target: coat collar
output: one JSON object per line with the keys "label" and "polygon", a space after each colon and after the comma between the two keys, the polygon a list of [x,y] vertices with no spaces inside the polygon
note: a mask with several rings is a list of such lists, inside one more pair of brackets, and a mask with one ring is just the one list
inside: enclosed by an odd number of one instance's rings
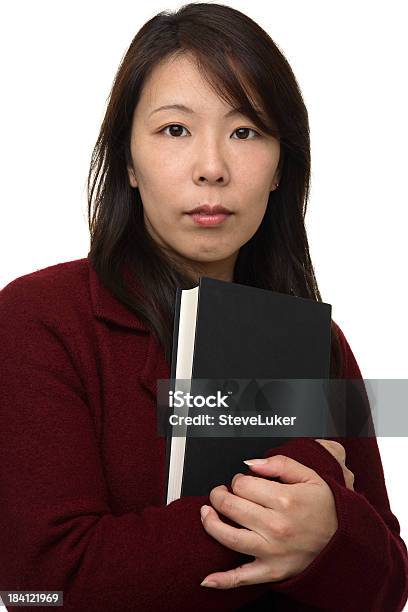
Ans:
{"label": "coat collar", "polygon": [[164,351],[154,336],[146,325],[129,309],[116,298],[112,294],[103,284],[99,277],[90,260],[88,254],[87,261],[88,260],[90,292],[94,315],[99,319],[119,325],[130,329],[139,330],[149,335],[147,354],[144,366],[140,373],[139,380],[142,386],[151,394],[153,398],[157,396],[157,379],[170,379],[170,370],[164,356]]}
{"label": "coat collar", "polygon": [[149,331],[147,327],[134,313],[115,297],[107,287],[105,287],[91,262],[88,254],[87,259],[89,270],[89,280],[91,300],[94,314],[97,318],[120,325],[127,328],[136,329],[147,332]]}

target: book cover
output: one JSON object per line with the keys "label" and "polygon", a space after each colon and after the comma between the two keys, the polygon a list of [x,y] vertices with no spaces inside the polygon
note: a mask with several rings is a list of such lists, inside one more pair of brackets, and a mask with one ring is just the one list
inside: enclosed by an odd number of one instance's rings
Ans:
{"label": "book cover", "polygon": [[[313,300],[201,276],[198,287],[190,290],[177,290],[171,374],[174,392],[176,379],[191,379],[191,389],[194,390],[194,380],[210,379],[226,388],[229,382],[233,385],[235,379],[328,379],[330,370],[331,324],[331,305]],[[243,459],[262,456],[267,449],[283,444],[289,438],[275,437],[190,437],[188,426],[185,438],[172,436],[170,427],[168,431],[166,464],[167,480],[166,503],[185,495],[206,495],[217,484],[229,484],[234,474],[243,470]]]}

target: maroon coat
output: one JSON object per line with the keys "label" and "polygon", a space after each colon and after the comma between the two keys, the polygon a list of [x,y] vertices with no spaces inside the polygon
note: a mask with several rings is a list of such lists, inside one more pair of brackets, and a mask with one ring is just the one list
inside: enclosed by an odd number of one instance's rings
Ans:
{"label": "maroon coat", "polygon": [[[105,289],[86,258],[52,266],[14,280],[0,292],[1,407],[0,416],[0,590],[64,590],[64,611],[88,612],[105,610],[109,612],[234,610],[264,597],[251,609],[289,611],[328,610],[345,612],[400,611],[407,596],[407,550],[399,535],[399,522],[390,510],[376,438],[343,440],[347,454],[347,465],[355,473],[355,492],[346,488],[340,466],[330,453],[311,438],[294,439],[269,454],[283,453],[314,469],[327,481],[334,495],[339,523],[337,532],[315,560],[298,576],[279,582],[219,591],[199,586],[208,573],[230,569],[251,559],[226,548],[205,532],[200,520],[200,506],[210,501],[207,497],[188,497],[163,506],[164,485],[165,441],[156,431],[156,379],[171,377],[162,350],[146,327]],[[362,376],[345,337],[341,334],[348,378]]]}

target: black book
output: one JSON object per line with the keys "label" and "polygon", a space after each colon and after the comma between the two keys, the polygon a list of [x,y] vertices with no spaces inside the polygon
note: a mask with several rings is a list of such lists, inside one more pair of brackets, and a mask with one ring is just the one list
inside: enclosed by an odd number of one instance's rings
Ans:
{"label": "black book", "polygon": [[[211,379],[220,383],[233,379],[324,379],[329,378],[331,338],[331,305],[314,300],[201,276],[198,287],[188,290],[177,289],[176,297],[171,370],[171,381],[173,392],[178,379],[188,380]],[[169,425],[166,450],[166,469],[167,473],[166,504],[180,497],[190,495],[207,495],[213,487],[219,484],[230,484],[233,475],[244,468],[243,460],[261,456],[270,448],[280,445],[289,439],[280,437],[189,437],[187,426],[186,436],[171,436],[172,429]]]}

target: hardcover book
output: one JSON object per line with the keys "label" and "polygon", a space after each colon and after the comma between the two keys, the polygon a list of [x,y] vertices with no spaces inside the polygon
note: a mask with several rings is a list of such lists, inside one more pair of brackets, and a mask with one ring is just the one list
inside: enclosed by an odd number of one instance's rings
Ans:
{"label": "hardcover book", "polygon": [[[177,389],[177,380],[190,381],[210,379],[224,385],[237,379],[324,379],[329,377],[331,338],[331,305],[314,300],[201,276],[198,287],[187,290],[177,289],[176,297],[171,370],[171,380],[173,392]],[[207,495],[212,488],[220,484],[229,485],[234,474],[243,470],[243,459],[261,457],[269,448],[283,444],[289,438],[275,437],[250,437],[190,436],[188,426],[185,435],[172,435],[172,429],[169,425],[166,449],[166,504],[185,495]]]}

